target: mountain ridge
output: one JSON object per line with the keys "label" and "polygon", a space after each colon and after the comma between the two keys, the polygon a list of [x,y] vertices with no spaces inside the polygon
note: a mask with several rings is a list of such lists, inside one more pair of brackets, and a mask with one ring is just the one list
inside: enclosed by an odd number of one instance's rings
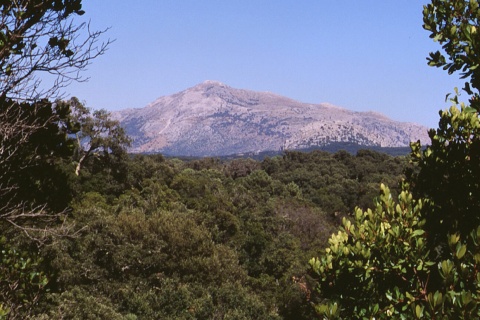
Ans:
{"label": "mountain ridge", "polygon": [[160,97],[143,108],[122,110],[112,113],[115,119],[119,120],[129,136],[134,139],[130,152],[158,152],[172,155],[193,156],[218,156],[249,152],[259,152],[268,150],[301,149],[327,145],[338,142],[356,143],[364,146],[403,147],[416,140],[426,143],[428,139],[427,128],[418,124],[394,121],[382,114],[374,111],[362,112],[353,111],[327,103],[314,104],[301,102],[270,92],[260,92],[243,89],[237,89],[217,81],[208,80],[172,95]]}

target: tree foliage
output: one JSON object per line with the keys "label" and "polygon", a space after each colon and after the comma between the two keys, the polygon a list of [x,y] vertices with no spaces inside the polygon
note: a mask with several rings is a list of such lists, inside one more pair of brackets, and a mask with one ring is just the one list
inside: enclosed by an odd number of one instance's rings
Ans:
{"label": "tree foliage", "polygon": [[355,213],[354,222],[344,217],[340,231],[330,237],[329,244],[323,256],[309,260],[313,271],[318,274],[320,302],[316,307],[317,311],[327,319],[342,318],[384,318],[392,316],[397,318],[410,312],[411,307],[415,310],[418,304],[423,311],[425,299],[423,292],[427,292],[428,278],[424,272],[434,264],[429,259],[426,247],[425,233],[422,227],[425,222],[420,214],[424,203],[414,201],[411,194],[404,191],[400,194],[398,203],[394,201],[388,188],[382,185],[381,195],[375,204],[374,210],[364,211],[358,208]]}
{"label": "tree foliage", "polygon": [[26,315],[31,314],[36,305],[44,293],[48,280],[40,266],[41,260],[30,252],[21,250],[8,243],[4,236],[0,240],[0,319],[4,319],[8,315],[8,319],[22,318]]}
{"label": "tree foliage", "polygon": [[[246,319],[311,319],[315,312],[310,306],[311,286],[305,262],[319,246],[324,246],[338,220],[304,196],[305,189],[292,181],[277,179],[280,171],[270,174],[260,168],[268,163],[277,162],[287,168],[285,174],[322,170],[322,166],[312,167],[318,159],[316,154],[295,154],[296,161],[288,157],[269,159],[265,163],[238,159],[226,163],[215,159],[203,159],[186,162],[157,155],[138,155],[121,159],[127,169],[127,179],[121,182],[104,179],[96,181],[95,192],[85,192],[95,177],[86,174],[92,169],[87,166],[80,177],[72,176],[82,193],[75,193],[69,218],[80,231],[76,238],[63,238],[44,246],[42,252],[44,270],[49,270],[48,292],[44,295],[35,311],[37,318],[99,317],[149,319],[233,318]],[[351,163],[344,168],[343,159],[346,155],[324,153],[323,157],[340,172],[354,167],[356,156],[350,156]],[[372,152],[371,157],[378,159],[378,169],[393,159]],[[120,189],[120,194],[113,194],[108,190]],[[305,186],[310,185],[304,176]]]}
{"label": "tree foliage", "polygon": [[423,13],[424,29],[430,32],[430,37],[442,45],[443,53],[439,51],[431,53],[427,59],[430,66],[441,67],[450,74],[460,72],[462,79],[467,79],[470,81],[465,82],[464,90],[471,96],[470,102],[473,109],[480,110],[479,94],[480,86],[480,48],[480,34],[479,25],[480,9],[478,1],[474,0],[432,0],[430,4],[424,6]]}
{"label": "tree foliage", "polygon": [[[0,106],[0,215],[2,223],[6,221],[17,226],[25,225],[26,221],[30,226],[22,229],[27,232],[34,229],[41,230],[51,221],[56,219],[57,213],[46,213],[51,209],[58,209],[62,211],[68,203],[68,194],[65,193],[67,178],[58,167],[59,161],[72,155],[73,143],[68,139],[66,130],[59,128],[58,123],[64,122],[68,115],[68,110],[54,107],[50,102],[44,100],[33,103],[18,103],[10,101],[3,101]],[[31,226],[32,218],[37,218],[36,227]],[[43,219],[44,223],[39,221]]]}
{"label": "tree foliage", "polygon": [[82,80],[80,73],[92,60],[105,52],[109,42],[98,44],[102,31],[91,31],[85,23],[75,24],[74,17],[83,14],[80,0],[61,1],[57,0],[38,1],[34,0],[0,1],[0,226],[2,230],[0,252],[1,317],[24,319],[31,316],[43,296],[47,281],[46,272],[37,257],[39,247],[60,236],[71,236],[75,234],[65,212],[72,198],[68,166],[74,151],[75,141],[70,138],[71,129],[70,108],[60,104],[52,103],[51,99],[58,96],[62,87],[75,80]]}
{"label": "tree foliage", "polygon": [[[109,43],[98,43],[100,37],[105,31],[92,31],[85,23],[75,24],[74,16],[83,14],[81,0],[70,0],[66,1],[56,0],[39,1],[35,0],[5,0],[0,2],[0,97],[13,99],[32,100],[45,99],[57,94],[59,89],[67,85],[73,80],[82,80],[80,73],[93,59],[104,53]],[[53,75],[53,81],[46,85],[42,84],[39,75],[43,73]]]}
{"label": "tree foliage", "polygon": [[[81,80],[80,73],[95,57],[105,52],[109,42],[96,46],[103,31],[85,32],[86,24],[75,25],[74,16],[83,15],[81,0],[61,1],[13,0],[15,1],[0,1],[0,179],[0,217],[31,235],[31,231],[39,231],[59,222],[59,212],[64,210],[70,199],[69,189],[65,172],[61,170],[61,160],[70,157],[73,150],[73,143],[69,138],[70,108],[52,103],[50,99],[58,94],[59,89],[73,80]],[[41,84],[40,77],[41,73],[53,75],[52,82],[48,84]],[[43,220],[26,226],[24,221]]]}
{"label": "tree foliage", "polygon": [[419,143],[412,144],[411,158],[413,166],[407,173],[407,179],[397,204],[393,201],[388,189],[382,185],[382,192],[374,211],[356,210],[354,222],[344,219],[342,229],[330,238],[328,246],[323,257],[310,260],[313,272],[318,276],[318,297],[317,311],[326,318],[384,318],[393,317],[403,319],[466,319],[479,318],[480,258],[480,222],[478,214],[480,207],[479,187],[480,169],[479,117],[478,92],[472,92],[479,89],[477,35],[479,8],[478,1],[433,1],[424,8],[424,27],[432,33],[431,37],[440,42],[449,59],[439,52],[430,53],[429,65],[442,67],[452,73],[461,70],[463,78],[470,78],[464,89],[471,97],[471,107],[458,102],[458,93],[451,99],[453,106],[448,110],[440,112],[439,129],[429,131],[431,145],[422,150]]}
{"label": "tree foliage", "polygon": [[480,224],[480,218],[478,214],[480,207],[480,142],[479,138],[480,128],[480,121],[477,112],[473,112],[463,104],[459,106],[454,104],[449,110],[442,111],[438,129],[430,131],[431,143],[425,150],[421,150],[418,144],[413,145],[412,158],[418,169],[410,174],[411,187],[417,195],[431,200],[430,208],[426,213],[427,223],[425,227],[429,235],[432,246],[436,247],[436,252],[441,253],[442,249],[447,246],[447,234],[458,234],[464,237],[468,236],[474,227]]}
{"label": "tree foliage", "polygon": [[88,158],[94,158],[96,161],[107,162],[113,157],[120,158],[126,155],[126,149],[130,144],[130,140],[121,126],[118,121],[112,119],[109,112],[103,109],[92,111],[84,106],[77,98],[74,97],[67,101],[57,101],[57,105],[60,105],[71,110],[69,122],[71,127],[69,133],[75,135],[76,142],[75,159],[76,164],[75,173],[78,177],[83,166],[88,160]]}
{"label": "tree foliage", "polygon": [[327,319],[349,319],[353,318],[378,319],[390,318],[407,319],[471,319],[480,317],[478,308],[480,279],[476,271],[480,266],[480,225],[475,228],[463,238],[460,234],[450,234],[446,241],[448,245],[441,259],[432,254],[432,247],[424,227],[428,220],[422,213],[428,204],[428,200],[415,200],[409,191],[402,191],[396,203],[392,198],[389,189],[382,184],[381,195],[375,204],[375,209],[364,211],[356,209],[354,222],[344,218],[340,231],[332,235],[324,255],[310,260],[311,269],[318,275],[318,287],[319,301],[316,306],[317,312]]}

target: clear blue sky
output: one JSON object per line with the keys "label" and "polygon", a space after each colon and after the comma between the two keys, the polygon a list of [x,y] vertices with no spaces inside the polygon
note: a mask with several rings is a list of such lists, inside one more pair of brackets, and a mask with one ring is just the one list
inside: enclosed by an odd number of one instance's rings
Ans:
{"label": "clear blue sky", "polygon": [[422,28],[422,9],[427,0],[361,0],[334,1],[330,0],[140,0],[135,2],[112,0],[84,0],[85,15],[81,18],[90,20],[92,29],[111,28],[104,37],[116,40],[106,54],[95,61],[83,75],[90,77],[89,82],[70,85],[66,92],[86,101],[88,107],[112,110],[143,107],[160,96],[172,94],[207,80],[218,80],[233,87],[272,92],[310,103],[327,102],[356,111],[378,111],[395,120],[415,122],[436,128],[438,121],[438,110],[448,107],[444,100],[446,94],[463,85],[456,75],[449,76],[445,71],[427,66],[426,59],[428,52],[440,49]]}

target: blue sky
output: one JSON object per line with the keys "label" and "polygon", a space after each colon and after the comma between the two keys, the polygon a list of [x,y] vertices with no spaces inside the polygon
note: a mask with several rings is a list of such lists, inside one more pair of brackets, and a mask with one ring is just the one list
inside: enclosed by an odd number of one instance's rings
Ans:
{"label": "blue sky", "polygon": [[90,20],[92,29],[110,28],[104,38],[116,39],[105,55],[96,59],[83,75],[91,78],[87,83],[73,84],[65,91],[85,101],[88,107],[114,110],[143,107],[160,96],[172,94],[207,80],[218,80],[233,87],[277,93],[303,102],[316,103],[327,102],[356,111],[378,111],[395,120],[419,123],[431,127],[436,127],[438,122],[438,110],[446,108],[445,95],[463,84],[456,75],[449,76],[445,71],[427,66],[426,59],[428,52],[440,49],[422,28],[422,7],[429,1],[361,0],[334,1],[330,0],[202,0],[140,0],[135,2],[112,0],[84,0],[83,8],[87,13],[80,18]]}

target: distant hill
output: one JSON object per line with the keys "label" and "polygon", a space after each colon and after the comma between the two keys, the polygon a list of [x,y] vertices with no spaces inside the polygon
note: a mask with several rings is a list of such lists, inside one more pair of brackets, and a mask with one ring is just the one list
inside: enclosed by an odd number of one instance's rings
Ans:
{"label": "distant hill", "polygon": [[318,104],[303,103],[273,93],[236,89],[215,81],[206,81],[193,87],[172,95],[161,97],[143,108],[137,109],[126,109],[113,113],[114,117],[120,121],[129,136],[135,139],[130,152],[160,152],[164,154],[184,156],[220,156],[244,153],[257,153],[265,151],[322,148],[337,144],[356,145],[368,147],[407,147],[411,141],[421,140],[423,144],[428,141],[427,128],[418,124],[397,122],[375,112],[355,112],[326,103]]}

